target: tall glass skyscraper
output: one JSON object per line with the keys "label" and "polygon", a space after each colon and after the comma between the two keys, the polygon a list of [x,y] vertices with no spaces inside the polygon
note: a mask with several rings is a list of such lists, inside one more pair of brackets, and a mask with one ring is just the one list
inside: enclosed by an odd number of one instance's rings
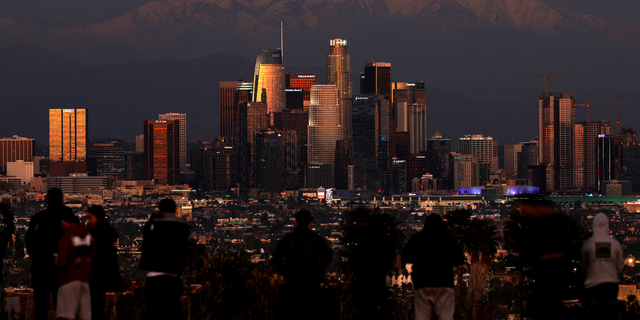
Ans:
{"label": "tall glass skyscraper", "polygon": [[49,135],[50,157],[50,161],[85,161],[86,157],[87,121],[87,113],[86,109],[49,109]]}
{"label": "tall glass skyscraper", "polygon": [[166,185],[177,184],[179,181],[179,176],[180,172],[179,167],[180,156],[179,149],[179,120],[144,120],[144,144],[145,146],[144,151],[146,175],[146,179],[154,179],[158,185]]}
{"label": "tall glass skyscraper", "polygon": [[326,57],[326,83],[336,85],[338,92],[338,96],[340,108],[340,124],[342,128],[342,140],[352,140],[352,130],[351,125],[353,94],[353,87],[350,75],[351,61],[350,56],[347,52],[347,40],[343,39],[332,39],[330,42],[330,50]]}
{"label": "tall glass skyscraper", "polygon": [[165,114],[159,114],[159,120],[178,120],[179,124],[179,154],[180,160],[179,167],[181,171],[187,170],[187,123],[186,125],[187,118],[186,114],[172,113],[167,113]]}
{"label": "tall glass skyscraper", "polygon": [[539,150],[540,164],[546,165],[546,188],[549,190],[562,190],[570,188],[573,180],[572,165],[573,141],[572,137],[576,119],[575,102],[575,98],[573,94],[569,92],[547,91],[542,91],[539,97],[539,105],[538,109],[539,115]]}
{"label": "tall glass skyscraper", "polygon": [[334,172],[334,168],[336,141],[341,140],[342,129],[340,125],[340,110],[338,102],[338,91],[335,85],[314,85],[311,89],[311,101],[309,115],[308,138],[308,161],[317,163],[330,164],[332,173]]}
{"label": "tall glass skyscraper", "polygon": [[377,184],[372,185],[373,181],[379,181],[379,177],[373,177],[369,175],[377,173],[377,155],[376,148],[378,125],[376,121],[376,115],[377,95],[373,94],[369,95],[357,95],[354,97],[353,106],[352,128],[353,132],[353,159],[355,187],[364,189],[375,188]]}
{"label": "tall glass skyscraper", "polygon": [[[281,111],[286,108],[286,98],[285,91],[286,87],[285,68],[282,62],[282,53],[280,49],[265,51],[257,56],[255,65],[253,83],[253,102],[261,102],[267,104],[269,113]],[[270,124],[273,125],[273,117],[271,116]]]}

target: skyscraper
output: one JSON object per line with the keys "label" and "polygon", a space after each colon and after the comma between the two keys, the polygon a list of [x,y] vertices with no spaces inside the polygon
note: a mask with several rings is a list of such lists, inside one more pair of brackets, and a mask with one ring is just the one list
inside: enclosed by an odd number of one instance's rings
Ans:
{"label": "skyscraper", "polygon": [[484,133],[479,135],[466,135],[463,137],[459,138],[459,153],[465,155],[471,155],[476,158],[480,167],[488,168],[484,172],[480,172],[479,177],[481,183],[487,182],[489,179],[489,174],[493,172],[494,158],[494,142],[492,137],[484,136]]}
{"label": "skyscraper", "polygon": [[413,154],[422,152],[427,150],[426,146],[427,142],[427,108],[425,104],[411,103],[413,104],[407,104],[407,102],[399,102],[397,112],[397,130],[394,132],[407,132],[409,135],[409,153]]}
{"label": "skyscraper", "polygon": [[87,119],[87,113],[86,109],[49,109],[49,144],[50,152],[49,156],[51,161],[83,161],[86,159]]}
{"label": "skyscraper", "polygon": [[[253,102],[261,102],[267,104],[269,113],[281,111],[286,107],[286,100],[285,91],[286,87],[285,74],[285,68],[282,62],[282,53],[280,49],[265,51],[257,56],[255,66],[253,82]],[[273,124],[273,119],[271,116],[270,124]],[[266,95],[266,99],[264,99],[263,90]]]}
{"label": "skyscraper", "polygon": [[353,157],[355,188],[370,189],[379,188],[374,181],[379,181],[379,177],[375,177],[377,174],[377,154],[376,150],[377,140],[377,117],[376,113],[377,103],[377,95],[374,94],[370,95],[355,95],[353,103],[353,115],[352,119],[353,137]]}
{"label": "skyscraper", "polygon": [[470,154],[463,154],[452,152],[450,154],[451,159],[453,187],[455,189],[476,186],[479,182],[479,175],[478,177],[479,166],[478,159]]}
{"label": "skyscraper", "polygon": [[334,188],[341,190],[349,190],[349,168],[353,163],[353,158],[352,154],[353,146],[352,142],[348,140],[340,140],[336,142],[335,158],[334,183]]}
{"label": "skyscraper", "polygon": [[284,190],[283,185],[283,140],[282,133],[274,130],[263,130],[255,134],[255,141],[256,185],[259,191],[264,192],[269,192],[278,193]]}
{"label": "skyscraper", "polygon": [[[394,149],[393,154],[401,158],[397,151],[399,140],[395,138],[399,133],[404,132],[409,133],[411,144],[414,148],[410,153],[417,153],[426,150],[426,144],[420,147],[421,143],[426,143],[427,135],[427,93],[424,82],[392,82],[392,95],[391,99],[393,107],[392,114],[394,121],[393,123],[394,127]],[[411,131],[409,119],[409,114],[418,108],[422,111],[424,119],[422,119],[424,126],[418,126],[417,132],[408,132]],[[413,124],[416,125],[415,121]],[[419,106],[414,106],[416,104]]]}
{"label": "skyscraper", "polygon": [[11,137],[0,139],[0,171],[6,171],[6,164],[9,162],[14,162],[18,160],[22,160],[27,162],[31,160],[34,154],[35,144],[35,140],[30,138],[25,138],[15,135]]}
{"label": "skyscraper", "polygon": [[361,75],[361,93],[364,94],[392,95],[391,68],[391,63],[383,62],[371,62],[365,64],[364,74]]}
{"label": "skyscraper", "polygon": [[538,144],[538,140],[534,140],[522,143],[521,154],[518,159],[518,179],[529,179],[531,184],[533,181],[532,168],[529,166],[537,166],[539,161],[538,152],[539,151]]}
{"label": "skyscraper", "polygon": [[179,145],[180,125],[179,120],[144,120],[145,149],[144,150],[145,160],[146,178],[155,180],[157,184],[165,185],[179,183],[179,171],[180,155]]}
{"label": "skyscraper", "polygon": [[186,114],[172,113],[159,114],[159,120],[179,120],[179,161],[180,159],[179,168],[182,171],[187,170],[187,161],[186,163],[187,155],[187,133]]}
{"label": "skyscraper", "polygon": [[352,140],[352,130],[351,126],[352,118],[353,87],[350,74],[351,64],[350,54],[347,53],[347,40],[343,39],[332,39],[330,42],[330,48],[329,52],[326,56],[326,83],[335,85],[338,90],[338,95],[340,110],[340,125],[342,128],[342,139],[347,140]]}
{"label": "skyscraper", "polygon": [[[335,168],[334,164],[335,156],[336,141],[340,140],[341,135],[340,118],[340,110],[338,102],[338,91],[335,85],[313,85],[311,91],[311,101],[309,115],[308,138],[308,159],[317,163],[329,164],[333,174]],[[327,188],[333,186],[323,186]]]}
{"label": "skyscraper", "polygon": [[538,108],[539,122],[538,134],[539,136],[539,156],[541,165],[546,165],[546,184],[548,190],[562,190],[570,188],[573,183],[572,152],[574,152],[573,147],[573,133],[576,116],[575,107],[575,99],[572,93],[567,92],[549,91],[542,91],[539,96],[539,104]]}
{"label": "skyscraper", "polygon": [[521,155],[523,145],[521,142],[517,144],[510,144],[504,145],[504,166],[505,172],[508,178],[512,179],[516,177],[518,173],[518,166],[519,162],[518,160]]}
{"label": "skyscraper", "polygon": [[240,81],[219,81],[219,108],[220,136],[223,137],[234,137],[235,121],[234,112],[236,108],[236,92],[239,84],[245,82],[238,80]]}
{"label": "skyscraper", "polygon": [[307,111],[310,104],[310,94],[311,86],[317,84],[317,75],[310,73],[293,73],[295,74],[286,73],[286,109],[300,109]]}
{"label": "skyscraper", "polygon": [[609,121],[591,121],[589,124],[589,130],[587,130],[587,122],[578,122],[574,125],[573,140],[572,164],[573,168],[573,177],[572,188],[589,189],[595,190],[599,188],[598,177],[600,176],[597,171],[598,167],[597,163],[599,155],[598,142],[599,135],[611,135],[613,130]]}

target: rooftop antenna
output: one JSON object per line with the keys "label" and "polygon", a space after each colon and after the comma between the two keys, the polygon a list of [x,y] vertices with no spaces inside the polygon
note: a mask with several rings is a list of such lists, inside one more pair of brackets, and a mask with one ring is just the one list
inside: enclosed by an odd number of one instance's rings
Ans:
{"label": "rooftop antenna", "polygon": [[281,63],[284,64],[283,46],[283,22],[281,22],[281,47],[280,45],[281,53]]}

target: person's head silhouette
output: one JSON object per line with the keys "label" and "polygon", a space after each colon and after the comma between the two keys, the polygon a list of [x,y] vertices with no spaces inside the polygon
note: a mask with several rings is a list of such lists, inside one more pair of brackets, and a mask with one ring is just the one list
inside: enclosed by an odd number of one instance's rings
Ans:
{"label": "person's head silhouette", "polygon": [[303,209],[298,211],[295,216],[295,226],[301,228],[310,228],[311,225],[313,220],[313,217],[310,211],[306,210]]}
{"label": "person's head silhouette", "polygon": [[440,216],[436,214],[429,214],[425,219],[423,230],[424,232],[438,234],[447,232],[446,231],[446,226]]}
{"label": "person's head silhouette", "polygon": [[52,207],[65,205],[64,204],[64,198],[62,190],[58,188],[53,188],[49,190],[48,189],[47,198],[47,205]]}

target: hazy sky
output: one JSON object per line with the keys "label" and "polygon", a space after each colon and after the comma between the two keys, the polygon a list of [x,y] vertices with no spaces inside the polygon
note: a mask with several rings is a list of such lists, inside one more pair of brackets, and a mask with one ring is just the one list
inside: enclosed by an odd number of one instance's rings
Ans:
{"label": "hazy sky", "polygon": [[[0,0],[0,18],[13,18],[21,20],[56,20],[72,18],[77,19],[92,19],[115,15],[120,15],[132,10],[149,1],[145,0]],[[627,22],[640,23],[640,0],[548,0],[552,2],[557,3],[568,8],[581,13],[607,16],[616,20]]]}

